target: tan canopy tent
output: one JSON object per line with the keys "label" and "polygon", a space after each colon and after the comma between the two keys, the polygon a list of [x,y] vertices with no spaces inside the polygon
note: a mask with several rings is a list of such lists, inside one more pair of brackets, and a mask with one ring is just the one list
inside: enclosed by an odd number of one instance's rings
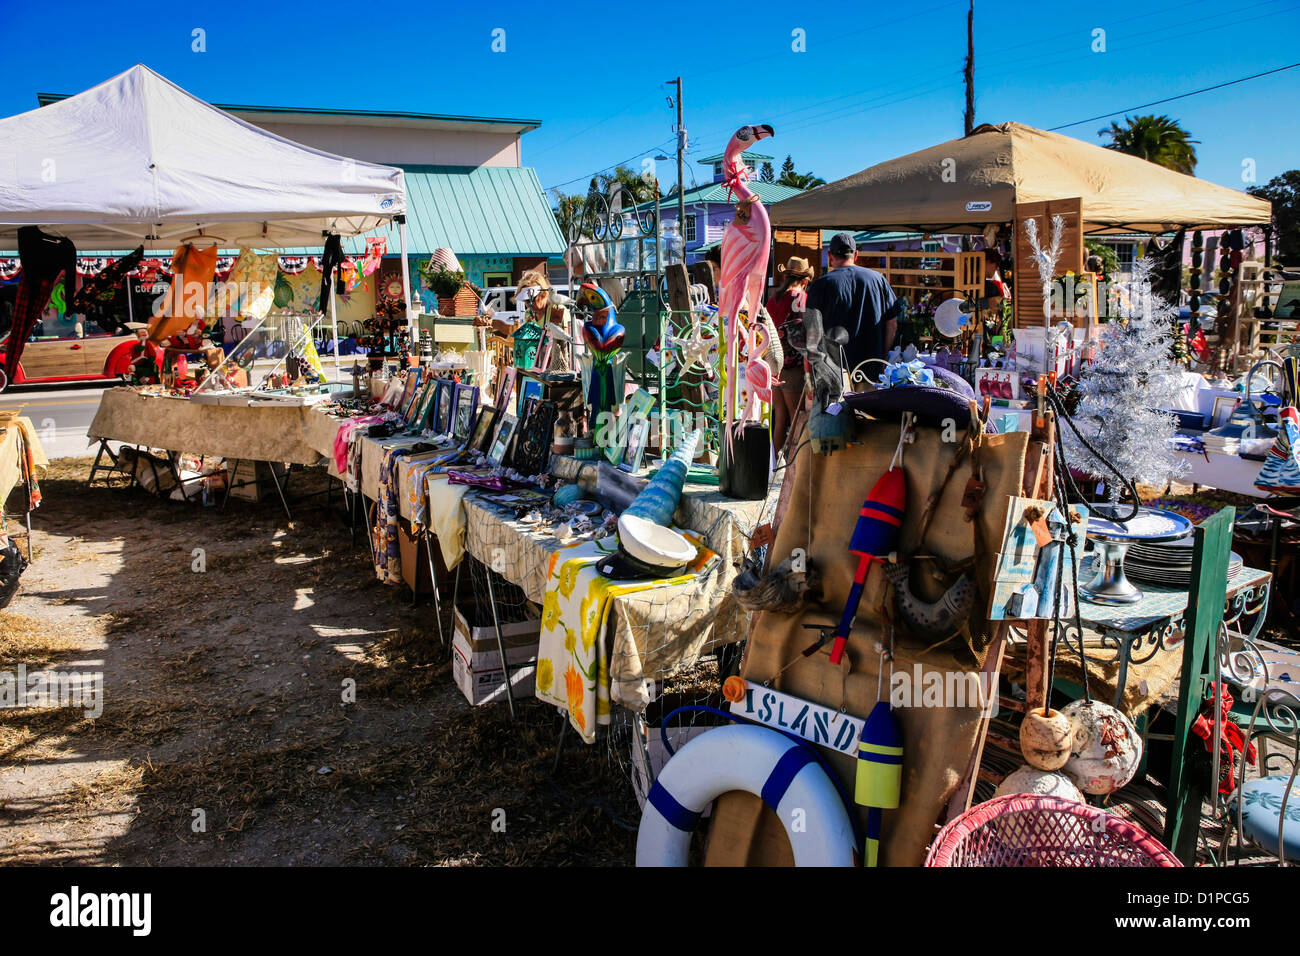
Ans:
{"label": "tan canopy tent", "polygon": [[1162,233],[1180,227],[1211,229],[1268,224],[1272,205],[1235,189],[1216,185],[1122,153],[1016,123],[978,126],[970,135],[872,166],[858,173],[775,204],[770,209],[771,222],[778,228],[890,229],[925,232],[977,233],[987,225],[1012,222],[1015,204],[1081,197],[1086,233],[1127,232]]}

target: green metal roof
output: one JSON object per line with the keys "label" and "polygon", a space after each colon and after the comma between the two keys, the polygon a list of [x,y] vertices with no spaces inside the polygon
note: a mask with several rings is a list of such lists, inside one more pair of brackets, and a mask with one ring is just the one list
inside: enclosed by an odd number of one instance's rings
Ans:
{"label": "green metal roof", "polygon": [[[534,255],[543,256],[563,254],[566,245],[533,168],[503,167],[405,166],[408,248],[411,253],[428,254],[441,247],[451,248],[457,255]],[[376,231],[371,236],[387,235],[389,255],[398,253],[401,247],[397,225]],[[364,252],[364,238],[344,239],[348,252]]]}
{"label": "green metal roof", "polygon": [[[458,255],[543,256],[561,255],[567,247],[533,168],[511,167],[404,166],[407,195],[407,236],[409,253],[425,255],[445,246]],[[399,255],[401,247],[397,224],[371,232],[368,236],[386,236],[388,255]],[[343,247],[348,254],[364,254],[366,236],[343,238]],[[320,255],[321,245],[310,247],[286,248],[278,251],[287,255]],[[104,255],[90,250],[77,250],[82,255]],[[125,255],[128,250],[121,250],[109,255]],[[2,251],[0,255],[17,255]]]}
{"label": "green metal roof", "polygon": [[[776,157],[746,150],[742,154],[742,158],[747,161],[758,160],[766,161],[774,159]],[[715,155],[698,159],[697,162],[701,164],[711,164],[720,161],[724,159],[725,154],[720,153]]]}
{"label": "green metal roof", "polygon": [[[736,196],[729,195],[724,183],[710,183],[686,190],[684,197],[686,205],[705,203],[727,203],[736,201]],[[749,180],[747,186],[756,193],[765,204],[772,204],[802,193],[801,189],[774,183],[767,183],[760,180]],[[675,211],[677,198],[674,193],[660,200],[660,207]]]}

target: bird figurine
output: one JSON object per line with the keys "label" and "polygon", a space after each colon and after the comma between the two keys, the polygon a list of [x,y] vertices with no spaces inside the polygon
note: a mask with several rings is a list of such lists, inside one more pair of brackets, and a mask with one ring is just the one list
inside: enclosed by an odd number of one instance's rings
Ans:
{"label": "bird figurine", "polygon": [[583,341],[593,355],[593,368],[586,402],[592,410],[592,418],[615,407],[622,397],[615,394],[612,360],[624,343],[625,329],[617,320],[617,313],[609,294],[593,283],[582,283],[576,297],[577,305],[587,313],[581,332]]}
{"label": "bird figurine", "polygon": [[722,268],[718,286],[719,310],[725,323],[726,337],[724,403],[724,423],[730,426],[735,419],[741,337],[740,314],[743,305],[747,302],[752,316],[758,314],[766,281],[771,235],[769,215],[760,198],[747,184],[750,174],[743,161],[743,152],[774,133],[771,125],[747,125],[739,128],[729,141],[724,151],[723,170],[724,182],[728,190],[739,198],[734,219],[725,229],[721,251]]}
{"label": "bird figurine", "polygon": [[760,404],[772,404],[772,387],[782,383],[773,377],[773,371],[764,358],[772,339],[765,324],[759,320],[750,325],[747,343],[747,361],[745,367],[745,373],[748,395],[744,410],[733,426],[738,432],[745,422],[759,420]]}

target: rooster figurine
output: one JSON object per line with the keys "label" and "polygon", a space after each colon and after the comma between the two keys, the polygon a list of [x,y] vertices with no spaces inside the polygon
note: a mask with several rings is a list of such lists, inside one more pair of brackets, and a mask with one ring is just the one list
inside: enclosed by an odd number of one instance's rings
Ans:
{"label": "rooster figurine", "polygon": [[736,389],[739,376],[741,334],[739,313],[747,302],[750,315],[756,317],[763,304],[762,295],[765,286],[771,234],[769,216],[758,195],[748,187],[749,172],[743,161],[743,152],[774,133],[770,125],[749,125],[740,127],[731,138],[724,152],[723,173],[727,189],[739,198],[734,219],[726,228],[722,242],[722,265],[718,291],[719,310],[725,323],[726,336],[724,406],[724,423],[731,426],[736,416]]}

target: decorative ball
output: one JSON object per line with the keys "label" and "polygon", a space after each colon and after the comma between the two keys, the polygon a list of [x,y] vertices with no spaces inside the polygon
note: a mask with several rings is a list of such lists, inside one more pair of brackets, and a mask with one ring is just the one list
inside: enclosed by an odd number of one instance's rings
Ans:
{"label": "decorative ball", "polygon": [[1085,798],[1072,781],[1060,772],[1043,770],[1029,766],[1022,766],[1007,776],[998,787],[994,796],[1022,793],[1041,796],[1053,796],[1072,801],[1082,803]]}
{"label": "decorative ball", "polygon": [[581,499],[585,497],[585,492],[579,485],[574,484],[560,486],[555,492],[553,498],[553,504],[557,507],[563,507],[570,503]]}
{"label": "decorative ball", "polygon": [[1058,710],[1049,710],[1045,715],[1041,710],[1035,709],[1026,714],[1020,726],[1019,742],[1022,755],[1030,766],[1042,770],[1055,771],[1063,767],[1069,759],[1073,748],[1074,727],[1070,719]]}
{"label": "decorative ball", "polygon": [[1131,721],[1113,706],[1096,701],[1077,700],[1061,710],[1075,726],[1073,750],[1063,770],[1084,792],[1096,795],[1110,794],[1127,785],[1136,774],[1142,758],[1143,748],[1141,739]]}

